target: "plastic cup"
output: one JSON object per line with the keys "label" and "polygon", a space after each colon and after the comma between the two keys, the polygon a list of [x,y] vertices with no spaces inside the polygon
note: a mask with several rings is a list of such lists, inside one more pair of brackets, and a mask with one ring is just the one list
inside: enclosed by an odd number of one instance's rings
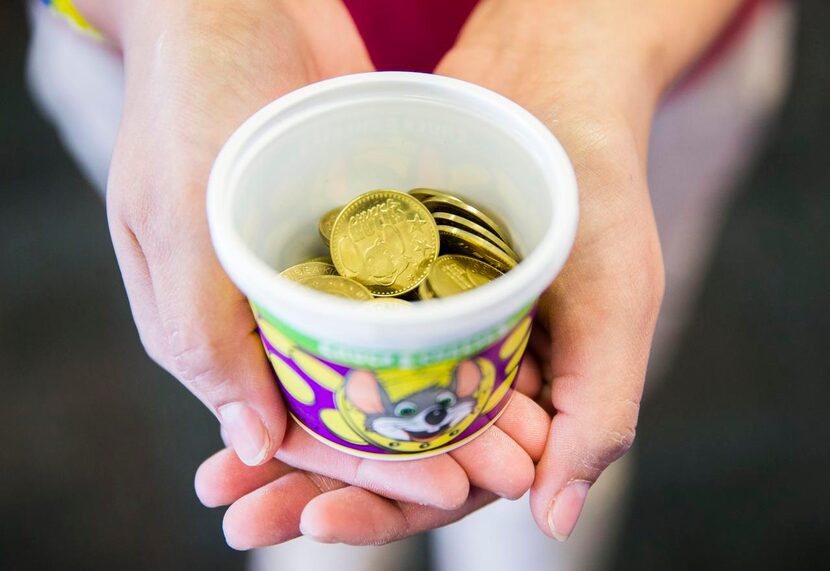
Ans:
{"label": "plastic cup", "polygon": [[[213,245],[226,272],[251,301],[265,348],[292,416],[312,436],[345,452],[370,458],[409,459],[445,452],[466,443],[491,425],[508,404],[528,339],[536,300],[564,265],[574,239],[579,214],[576,180],[566,153],[548,129],[526,110],[500,95],[467,82],[429,74],[389,72],[346,76],[313,84],[279,98],[246,121],[227,142],[213,166],[208,189],[208,216]],[[279,276],[281,269],[327,252],[317,233],[317,223],[322,214],[369,190],[383,188],[406,190],[415,187],[447,189],[494,213],[509,232],[523,261],[514,269],[488,285],[454,297],[385,309],[320,293]]]}

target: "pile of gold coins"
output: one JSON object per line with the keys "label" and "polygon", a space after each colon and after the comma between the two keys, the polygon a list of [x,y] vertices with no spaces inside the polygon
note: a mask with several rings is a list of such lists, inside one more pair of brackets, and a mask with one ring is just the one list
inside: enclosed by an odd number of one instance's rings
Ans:
{"label": "pile of gold coins", "polygon": [[389,305],[405,305],[411,302],[452,296],[484,285],[516,266],[521,259],[511,245],[509,235],[491,216],[459,197],[435,189],[417,188],[406,193],[395,190],[374,190],[359,196],[346,205],[325,213],[319,221],[319,234],[330,251],[330,257],[322,256],[287,268],[280,275],[309,287],[340,297]]}

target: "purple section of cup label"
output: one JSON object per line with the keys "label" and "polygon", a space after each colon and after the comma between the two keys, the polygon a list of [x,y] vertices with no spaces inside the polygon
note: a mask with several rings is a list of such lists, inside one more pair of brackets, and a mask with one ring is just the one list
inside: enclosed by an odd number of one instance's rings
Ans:
{"label": "purple section of cup label", "polygon": [[502,339],[476,354],[463,359],[410,370],[388,369],[375,371],[351,368],[319,357],[296,347],[277,347],[260,331],[263,344],[277,372],[282,392],[295,419],[310,432],[336,447],[364,455],[399,455],[415,456],[434,452],[466,441],[486,427],[500,414],[509,401],[530,333],[532,312],[520,320]]}

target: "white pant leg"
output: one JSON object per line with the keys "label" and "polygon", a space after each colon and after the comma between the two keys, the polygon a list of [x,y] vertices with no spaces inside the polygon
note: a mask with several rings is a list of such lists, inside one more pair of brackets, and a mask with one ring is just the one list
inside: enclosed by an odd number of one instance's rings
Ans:
{"label": "white pant leg", "polygon": [[[695,300],[723,216],[738,182],[760,150],[766,131],[787,91],[795,30],[794,7],[788,1],[762,7],[746,36],[705,76],[687,90],[673,95],[661,108],[654,122],[649,163],[649,181],[665,260],[667,283],[665,300],[655,336],[650,376],[656,378],[665,368]],[[610,467],[592,489],[580,522],[566,545],[544,539],[527,512],[527,501],[502,502],[434,534],[436,568],[442,571],[465,569],[578,570],[603,568],[613,547],[630,476],[631,461],[624,459]]]}
{"label": "white pant leg", "polygon": [[412,560],[413,550],[420,547],[420,543],[410,539],[382,546],[358,547],[343,545],[320,544],[303,537],[281,545],[254,551],[251,556],[249,567],[251,571],[314,571],[318,570],[331,571],[397,571],[403,569],[413,569]]}

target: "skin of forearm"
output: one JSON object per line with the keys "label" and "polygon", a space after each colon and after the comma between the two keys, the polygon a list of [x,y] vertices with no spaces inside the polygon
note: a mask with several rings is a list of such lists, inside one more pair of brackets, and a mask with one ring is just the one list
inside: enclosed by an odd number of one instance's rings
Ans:
{"label": "skin of forearm", "polygon": [[[495,44],[511,43],[517,46],[555,46],[565,56],[589,57],[599,63],[608,63],[608,74],[618,73],[628,78],[636,77],[642,90],[644,80],[659,97],[714,38],[741,4],[743,0],[482,0],[465,29],[476,28],[475,21],[498,19],[501,25],[492,28],[489,41]],[[122,48],[134,36],[140,37],[142,28],[160,29],[170,25],[170,20],[183,21],[212,10],[228,15],[249,8],[268,9],[269,2],[258,0],[222,0],[200,0],[196,2],[185,0],[74,0],[77,7],[91,23]],[[486,34],[478,34],[477,41],[487,38]]]}
{"label": "skin of forearm", "polygon": [[[455,50],[462,59],[497,60],[526,79],[542,78],[552,96],[563,90],[573,92],[577,85],[583,102],[599,109],[619,109],[645,140],[653,113],[666,90],[693,63],[727,23],[744,0],[481,0],[460,34]],[[172,38],[181,44],[204,44],[212,34],[244,36],[247,28],[265,25],[263,15],[280,9],[290,13],[313,10],[324,3],[340,0],[105,0],[73,0],[80,11],[117,46],[123,50],[132,76],[147,76]],[[326,27],[319,20],[315,26]],[[487,54],[499,53],[495,59]]]}
{"label": "skin of forearm", "polygon": [[551,3],[563,5],[563,9],[572,13],[574,20],[584,18],[588,21],[592,19],[601,30],[606,30],[610,38],[621,45],[632,47],[632,53],[638,54],[654,79],[655,88],[661,92],[666,90],[700,55],[720,33],[739,7],[743,4],[743,0],[559,0]]}
{"label": "skin of forearm", "polygon": [[562,58],[574,58],[602,70],[613,85],[618,76],[621,81],[634,79],[637,83],[637,90],[650,89],[659,97],[701,53],[726,25],[743,0],[482,0],[461,35],[460,42],[471,41],[503,49],[508,45],[519,51],[526,48],[560,54]]}
{"label": "skin of forearm", "polygon": [[480,69],[483,80],[491,87],[520,102],[547,121],[566,115],[577,115],[601,125],[622,120],[630,127],[645,158],[652,118],[665,92],[701,54],[728,22],[743,0],[481,0],[463,28],[449,58],[457,62],[471,62]]}

